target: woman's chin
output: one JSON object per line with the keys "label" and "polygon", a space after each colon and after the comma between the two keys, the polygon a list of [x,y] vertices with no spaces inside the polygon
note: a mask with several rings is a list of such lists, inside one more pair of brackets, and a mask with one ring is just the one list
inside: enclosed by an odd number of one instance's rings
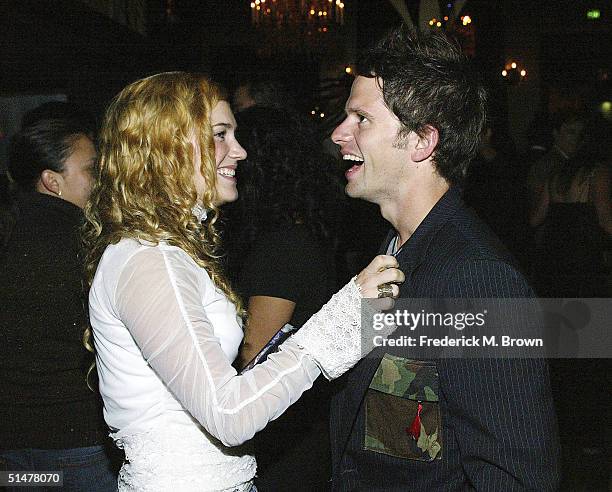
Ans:
{"label": "woman's chin", "polygon": [[214,204],[217,208],[224,205],[235,201],[238,199],[238,195],[237,191],[234,191],[234,193],[228,193],[228,192],[224,190],[224,192],[218,193],[218,195],[215,201],[214,200]]}

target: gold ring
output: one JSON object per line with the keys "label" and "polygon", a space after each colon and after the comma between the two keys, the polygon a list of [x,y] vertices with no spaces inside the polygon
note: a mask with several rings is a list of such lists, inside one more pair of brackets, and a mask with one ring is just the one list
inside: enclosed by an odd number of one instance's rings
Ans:
{"label": "gold ring", "polygon": [[393,292],[392,285],[388,283],[384,283],[386,284],[379,285],[377,288],[378,292],[378,298],[391,297],[393,297]]}

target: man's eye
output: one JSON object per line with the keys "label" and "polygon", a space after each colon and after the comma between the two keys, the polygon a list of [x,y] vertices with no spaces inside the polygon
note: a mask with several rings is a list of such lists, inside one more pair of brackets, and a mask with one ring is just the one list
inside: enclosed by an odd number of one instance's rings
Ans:
{"label": "man's eye", "polygon": [[358,115],[359,123],[361,123],[369,120],[363,115],[359,115],[358,113],[357,117]]}

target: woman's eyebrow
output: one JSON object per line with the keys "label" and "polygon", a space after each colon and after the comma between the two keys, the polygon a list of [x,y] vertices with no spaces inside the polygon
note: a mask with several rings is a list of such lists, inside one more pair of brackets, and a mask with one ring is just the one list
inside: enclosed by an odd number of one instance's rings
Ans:
{"label": "woman's eyebrow", "polygon": [[230,123],[218,122],[220,123],[215,123],[211,126],[215,127],[218,126],[222,126],[228,129],[234,128],[232,127],[234,126]]}

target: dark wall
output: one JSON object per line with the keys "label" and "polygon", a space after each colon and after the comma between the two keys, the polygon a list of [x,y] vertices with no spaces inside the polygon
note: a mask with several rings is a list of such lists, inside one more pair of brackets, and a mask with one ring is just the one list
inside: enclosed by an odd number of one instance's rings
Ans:
{"label": "dark wall", "polygon": [[73,101],[96,113],[100,112],[110,98],[125,84],[153,68],[151,46],[145,38],[123,26],[89,9],[78,1],[64,0],[45,1],[27,0],[10,0],[3,2],[0,23],[0,92],[4,95],[27,94],[64,93]]}

